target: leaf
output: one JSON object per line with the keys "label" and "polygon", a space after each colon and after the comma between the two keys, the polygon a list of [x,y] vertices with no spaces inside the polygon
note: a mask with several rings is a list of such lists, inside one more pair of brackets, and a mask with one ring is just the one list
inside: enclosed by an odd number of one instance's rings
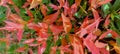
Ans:
{"label": "leaf", "polygon": [[63,31],[63,27],[61,26],[54,25],[50,25],[50,28],[53,33],[53,35],[58,35]]}
{"label": "leaf", "polygon": [[75,2],[77,6],[80,5],[81,1],[82,0],[75,0]]}
{"label": "leaf", "polygon": [[29,44],[34,42],[34,39],[27,39],[22,43],[27,44]]}
{"label": "leaf", "polygon": [[84,49],[82,41],[82,39],[73,34],[74,35],[70,35],[69,38],[70,42],[73,47],[73,54],[84,54]]}
{"label": "leaf", "polygon": [[101,1],[97,4],[100,5],[101,7],[101,5],[109,3],[109,2],[113,0],[104,0],[102,1]]}
{"label": "leaf", "polygon": [[100,48],[100,52],[103,54],[110,54],[109,51],[104,48]]}
{"label": "leaf", "polygon": [[112,41],[109,41],[109,44],[113,46],[114,50],[119,54],[120,54],[120,47],[117,46],[116,42]]}
{"label": "leaf", "polygon": [[99,17],[100,19],[99,12],[92,8],[93,15],[95,20],[99,19]]}
{"label": "leaf", "polygon": [[19,47],[21,48],[17,48],[16,51],[19,52],[24,52],[26,48],[24,47]]}
{"label": "leaf", "polygon": [[56,13],[48,15],[44,17],[43,22],[47,23],[48,24],[52,24],[54,21],[55,23],[55,21],[57,18],[60,12],[59,13],[59,9]]}
{"label": "leaf", "polygon": [[40,6],[41,12],[45,17],[47,14],[47,8],[44,4]]}
{"label": "leaf", "polygon": [[107,28],[110,22],[109,17],[110,19],[110,15],[109,14],[106,18],[104,25],[106,29]]}
{"label": "leaf", "polygon": [[43,54],[44,50],[45,52],[46,46],[46,42],[44,41],[41,46],[38,46],[38,54]]}
{"label": "leaf", "polygon": [[0,22],[3,22],[6,18],[6,12],[7,8],[3,6],[0,6]]}
{"label": "leaf", "polygon": [[[7,21],[5,21],[6,25],[5,27],[0,28],[0,30],[2,30],[13,31],[17,31],[17,38],[19,42],[22,38],[22,35],[24,30],[23,29],[24,25],[19,24]],[[19,27],[18,28],[18,26],[19,26]]]}
{"label": "leaf", "polygon": [[92,54],[100,54],[99,50],[92,41],[88,39],[84,39],[84,43],[85,45],[89,50],[90,52],[91,50]]}
{"label": "leaf", "polygon": [[101,6],[102,12],[104,14],[102,14],[104,18],[110,13],[110,11],[111,3],[106,3],[108,4],[105,4]]}
{"label": "leaf", "polygon": [[30,47],[28,50],[30,54],[34,54],[32,49]]}
{"label": "leaf", "polygon": [[116,42],[119,47],[120,47],[120,38],[116,38]]}
{"label": "leaf", "polygon": [[115,1],[112,7],[110,8],[115,11],[116,11],[120,9],[120,4],[119,6],[120,0],[115,0]]}
{"label": "leaf", "polygon": [[57,48],[57,46],[55,46],[51,48],[51,50],[50,54],[56,54]]}
{"label": "leaf", "polygon": [[97,40],[95,43],[96,47],[101,48],[105,48],[108,44],[100,42]]}
{"label": "leaf", "polygon": [[30,5],[29,9],[35,8],[37,5],[41,4],[42,0],[32,0],[31,4]]}
{"label": "leaf", "polygon": [[72,28],[72,25],[69,18],[67,17],[62,13],[61,17],[62,15],[62,17],[64,30],[66,33],[69,33]]}
{"label": "leaf", "polygon": [[18,29],[17,32],[17,38],[19,42],[21,42],[19,41],[23,38],[22,37],[24,31],[22,29]]}
{"label": "leaf", "polygon": [[32,12],[30,10],[26,9],[26,11],[29,17],[30,15],[31,19],[33,16]]}

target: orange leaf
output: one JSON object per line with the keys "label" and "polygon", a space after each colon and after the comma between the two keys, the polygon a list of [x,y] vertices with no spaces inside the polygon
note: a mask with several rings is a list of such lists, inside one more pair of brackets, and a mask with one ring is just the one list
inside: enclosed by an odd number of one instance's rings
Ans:
{"label": "orange leaf", "polygon": [[108,3],[113,0],[100,0],[102,1],[98,2],[98,6],[99,4],[100,6],[104,4]]}
{"label": "orange leaf", "polygon": [[78,6],[79,4],[80,6],[81,0],[75,0],[75,4]]}
{"label": "orange leaf", "polygon": [[48,24],[52,24],[54,21],[55,23],[55,21],[57,18],[59,14],[59,9],[56,13],[48,15],[44,17],[43,22],[44,22]]}
{"label": "orange leaf", "polygon": [[41,12],[44,16],[48,15],[46,14],[47,12],[47,8],[44,4],[40,6]]}
{"label": "orange leaf", "polygon": [[67,17],[62,13],[61,17],[62,15],[62,17],[64,30],[66,33],[69,33],[72,28],[72,25],[69,18]]}
{"label": "orange leaf", "polygon": [[42,0],[32,0],[31,4],[30,5],[29,9],[35,8],[37,5],[41,4]]}

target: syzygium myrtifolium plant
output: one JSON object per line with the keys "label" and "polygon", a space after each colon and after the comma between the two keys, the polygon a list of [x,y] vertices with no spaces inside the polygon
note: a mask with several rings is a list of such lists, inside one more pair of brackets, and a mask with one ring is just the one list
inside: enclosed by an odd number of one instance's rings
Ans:
{"label": "syzygium myrtifolium plant", "polygon": [[0,54],[120,54],[120,4],[119,6],[120,0],[0,0]]}

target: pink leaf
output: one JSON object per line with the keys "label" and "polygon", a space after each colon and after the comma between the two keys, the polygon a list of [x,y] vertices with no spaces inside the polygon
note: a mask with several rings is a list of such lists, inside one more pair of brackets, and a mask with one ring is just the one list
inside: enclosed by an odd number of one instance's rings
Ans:
{"label": "pink leaf", "polygon": [[109,17],[110,19],[110,15],[109,14],[106,18],[104,25],[107,29],[107,25],[108,26],[110,22]]}
{"label": "pink leaf", "polygon": [[84,39],[84,43],[87,48],[93,53],[91,54],[100,54],[99,50],[92,41],[88,39]]}
{"label": "pink leaf", "polygon": [[59,8],[59,7],[53,4],[49,4],[49,6],[51,6],[54,10],[58,10]]}
{"label": "pink leaf", "polygon": [[101,48],[105,48],[106,45],[107,47],[107,44],[100,42],[97,40],[95,43],[96,47]]}
{"label": "pink leaf", "polygon": [[21,38],[22,40],[23,30],[22,29],[18,29],[17,34],[17,38],[20,43]]}
{"label": "pink leaf", "polygon": [[24,44],[28,44],[33,43],[34,39],[28,39],[23,42]]}
{"label": "pink leaf", "polygon": [[93,7],[92,9],[93,15],[95,20],[98,20],[96,19],[100,18],[99,14]]}
{"label": "pink leaf", "polygon": [[43,54],[43,53],[45,50],[46,46],[46,42],[44,41],[41,46],[38,46],[38,54]]}
{"label": "pink leaf", "polygon": [[28,50],[30,54],[34,54],[31,48],[28,49]]}

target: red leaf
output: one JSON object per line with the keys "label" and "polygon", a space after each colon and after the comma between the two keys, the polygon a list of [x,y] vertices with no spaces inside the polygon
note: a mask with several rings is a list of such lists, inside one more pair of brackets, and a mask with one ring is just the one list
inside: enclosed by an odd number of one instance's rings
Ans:
{"label": "red leaf", "polygon": [[44,41],[41,46],[38,46],[38,54],[43,54],[43,53],[45,50],[46,46],[46,42]]}
{"label": "red leaf", "polygon": [[107,44],[100,42],[97,40],[95,43],[96,47],[101,48],[105,48],[106,45],[107,47]]}
{"label": "red leaf", "polygon": [[21,42],[19,41],[23,38],[22,37],[24,31],[22,29],[18,29],[17,32],[17,38],[19,42]]}
{"label": "red leaf", "polygon": [[104,25],[106,29],[107,27],[108,26],[110,22],[109,17],[110,19],[110,15],[109,14],[106,18]]}
{"label": "red leaf", "polygon": [[69,18],[67,17],[62,13],[61,17],[62,15],[62,17],[64,30],[66,33],[70,32],[71,28],[72,30],[72,25]]}
{"label": "red leaf", "polygon": [[99,4],[100,6],[104,4],[108,3],[113,0],[100,0],[102,1],[98,2],[98,6]]}
{"label": "red leaf", "polygon": [[118,35],[115,31],[111,30],[107,30],[109,31],[103,33],[99,38],[100,39],[104,38],[106,36],[110,33],[111,33],[113,38],[119,37],[119,33]]}
{"label": "red leaf", "polygon": [[13,6],[15,10],[18,14],[20,14],[20,10],[16,5]]}
{"label": "red leaf", "polygon": [[48,24],[52,24],[54,21],[55,23],[55,21],[57,18],[59,14],[59,9],[56,13],[49,15],[45,16],[43,20],[43,22],[47,23]]}
{"label": "red leaf", "polygon": [[73,52],[74,50],[73,54],[84,54],[84,49],[82,41],[83,40],[75,35],[70,35],[69,37],[71,45],[73,46]]}
{"label": "red leaf", "polygon": [[101,39],[102,39],[110,33],[109,31],[105,32],[98,38]]}
{"label": "red leaf", "polygon": [[86,27],[85,29],[89,32],[93,32],[96,28],[97,29],[100,22],[101,21],[99,17],[97,20],[94,20],[96,21]]}
{"label": "red leaf", "polygon": [[63,31],[63,27],[62,26],[50,25],[50,28],[53,33],[53,35],[57,35]]}
{"label": "red leaf", "polygon": [[95,20],[98,20],[96,19],[100,18],[99,14],[93,7],[92,9],[93,15]]}
{"label": "red leaf", "polygon": [[71,51],[73,50],[69,49],[70,45],[65,45],[67,46],[61,46],[59,47],[60,51],[61,54],[65,54],[63,53],[66,52],[70,54],[73,52]]}
{"label": "red leaf", "polygon": [[[111,33],[113,38],[120,37],[119,34],[112,30],[111,29]],[[110,30],[109,29],[109,31],[110,31]]]}
{"label": "red leaf", "polygon": [[30,16],[32,19],[33,15],[30,10],[26,9],[26,11],[29,17]]}
{"label": "red leaf", "polygon": [[[4,30],[13,31],[17,31],[17,38],[19,42],[22,38],[23,31],[24,25],[19,24],[7,21],[5,21],[6,25],[5,27],[0,28],[0,30]],[[19,26],[19,27],[18,28],[18,26]]]}
{"label": "red leaf", "polygon": [[29,44],[34,42],[34,39],[28,39],[23,42],[25,44]]}
{"label": "red leaf", "polygon": [[26,8],[31,4],[29,2],[25,2],[23,6],[22,7],[22,8]]}
{"label": "red leaf", "polygon": [[87,48],[93,53],[91,54],[100,54],[99,50],[92,41],[88,39],[84,39],[84,43]]}
{"label": "red leaf", "polygon": [[86,38],[87,39],[94,41],[96,41],[94,40],[98,37],[94,35],[93,35],[92,31],[91,34],[90,32]]}
{"label": "red leaf", "polygon": [[79,4],[80,6],[81,0],[75,0],[75,4],[78,6]]}
{"label": "red leaf", "polygon": [[15,51],[20,52],[24,52],[25,51],[25,47],[20,47],[22,48],[19,48]]}
{"label": "red leaf", "polygon": [[55,46],[51,48],[50,54],[56,54],[57,46]]}
{"label": "red leaf", "polygon": [[53,4],[49,4],[49,6],[51,6],[54,10],[58,10],[59,8],[59,7]]}
{"label": "red leaf", "polygon": [[88,33],[86,29],[82,28],[80,33],[80,37],[82,37],[86,34]]}
{"label": "red leaf", "polygon": [[41,12],[45,17],[47,14],[47,8],[44,4],[40,6]]}
{"label": "red leaf", "polygon": [[59,2],[60,6],[60,8],[64,6],[65,2],[65,0],[56,0]]}
{"label": "red leaf", "polygon": [[109,51],[104,48],[100,48],[99,50],[101,51],[101,54],[110,54]]}
{"label": "red leaf", "polygon": [[34,54],[31,48],[28,49],[28,50],[30,54]]}

